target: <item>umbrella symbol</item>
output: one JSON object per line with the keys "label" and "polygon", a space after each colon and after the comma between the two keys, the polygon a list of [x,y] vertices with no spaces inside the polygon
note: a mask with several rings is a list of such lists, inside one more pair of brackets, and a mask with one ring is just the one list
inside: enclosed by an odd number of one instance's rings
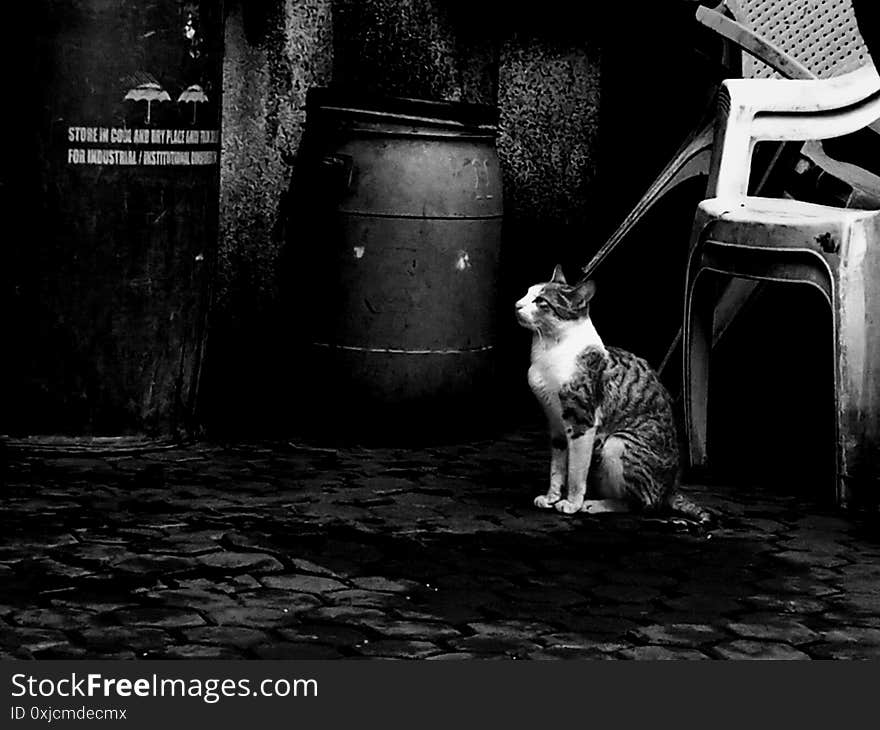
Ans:
{"label": "umbrella symbol", "polygon": [[171,101],[171,97],[159,84],[154,81],[148,81],[130,89],[124,98],[133,101],[147,101],[147,109],[146,124],[149,125],[151,117],[151,102],[155,102]]}
{"label": "umbrella symbol", "polygon": [[178,98],[178,103],[186,103],[188,102],[193,104],[193,119],[192,123],[196,124],[196,118],[197,104],[207,102],[208,98],[201,86],[197,84],[193,84],[183,91]]}

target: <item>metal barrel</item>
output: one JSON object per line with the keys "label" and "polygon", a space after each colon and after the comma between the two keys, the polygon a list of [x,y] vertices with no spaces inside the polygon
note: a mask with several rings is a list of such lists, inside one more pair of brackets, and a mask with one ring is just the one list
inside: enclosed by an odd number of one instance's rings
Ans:
{"label": "metal barrel", "polygon": [[496,339],[496,297],[502,221],[502,184],[495,144],[497,111],[481,105],[404,99],[360,98],[315,88],[309,92],[304,140],[306,178],[314,183],[311,192],[319,220],[319,238],[310,240],[309,359],[315,364],[328,391],[349,408],[347,418],[376,425],[416,412],[424,421],[454,408],[459,417],[470,415],[492,390]]}
{"label": "metal barrel", "polygon": [[40,0],[29,6],[35,21],[19,31],[33,35],[28,44],[34,58],[23,59],[23,66],[35,69],[28,98],[18,105],[22,169],[15,172],[25,203],[30,232],[4,244],[8,304],[16,314],[11,318],[3,430],[14,435],[172,435],[191,428],[204,345],[211,272],[217,249],[223,20],[221,3],[167,0],[145,3],[133,0]]}

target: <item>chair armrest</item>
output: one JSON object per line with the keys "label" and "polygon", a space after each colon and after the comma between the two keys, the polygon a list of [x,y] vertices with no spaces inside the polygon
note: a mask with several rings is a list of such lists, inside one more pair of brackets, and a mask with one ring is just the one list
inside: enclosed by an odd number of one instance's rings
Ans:
{"label": "chair armrest", "polygon": [[723,83],[732,104],[758,112],[818,113],[839,111],[868,100],[880,91],[880,75],[869,61],[857,70],[838,76],[826,79],[729,79]]}
{"label": "chair armrest", "polygon": [[709,182],[709,193],[713,196],[744,196],[747,191],[753,149],[756,142],[764,140],[785,141],[802,141],[842,136],[866,127],[879,128],[877,121],[880,117],[880,77],[871,63],[855,71],[832,79],[816,80],[758,79],[734,79],[723,82],[719,95],[719,109],[716,124],[715,144]]}

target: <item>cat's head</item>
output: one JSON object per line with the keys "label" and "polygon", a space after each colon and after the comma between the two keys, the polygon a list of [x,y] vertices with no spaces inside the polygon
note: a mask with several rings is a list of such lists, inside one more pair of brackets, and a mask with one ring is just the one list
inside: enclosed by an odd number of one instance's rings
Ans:
{"label": "cat's head", "polygon": [[557,265],[550,281],[531,286],[524,297],[516,302],[516,316],[522,326],[546,334],[551,334],[569,325],[589,318],[589,303],[595,292],[595,283],[587,278],[574,285],[569,285],[566,281],[561,266]]}

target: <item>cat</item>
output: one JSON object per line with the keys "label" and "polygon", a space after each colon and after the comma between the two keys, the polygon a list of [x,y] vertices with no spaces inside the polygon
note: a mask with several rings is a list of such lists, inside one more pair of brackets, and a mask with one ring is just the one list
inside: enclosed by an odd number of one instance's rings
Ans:
{"label": "cat", "polygon": [[575,285],[568,285],[561,267],[557,265],[550,281],[532,286],[516,304],[516,315],[520,324],[534,333],[528,378],[532,391],[542,405],[548,418],[551,440],[550,486],[547,492],[536,497],[533,504],[542,509],[554,508],[564,514],[641,511],[670,511],[705,526],[714,516],[679,492],[679,446],[669,393],[646,361],[622,349],[605,346],[590,318],[589,304],[595,293],[595,283],[587,278]]}

